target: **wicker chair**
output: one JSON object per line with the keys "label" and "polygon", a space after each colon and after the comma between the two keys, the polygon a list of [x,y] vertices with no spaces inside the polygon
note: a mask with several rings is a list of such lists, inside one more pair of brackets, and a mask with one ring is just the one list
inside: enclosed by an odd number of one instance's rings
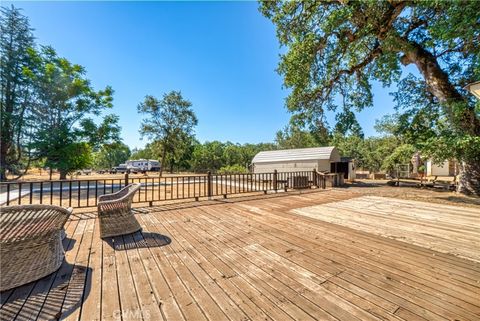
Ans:
{"label": "wicker chair", "polygon": [[37,280],[54,272],[61,266],[64,258],[64,251],[62,239],[64,225],[72,211],[71,207],[67,209],[51,205],[20,205],[2,207],[0,214],[0,292]]}
{"label": "wicker chair", "polygon": [[141,230],[141,227],[135,218],[131,209],[131,205],[134,195],[141,185],[137,183],[138,184],[131,184],[125,187],[116,193],[101,195],[98,200],[98,214],[100,225],[100,237],[103,238],[121,235],[128,234]]}

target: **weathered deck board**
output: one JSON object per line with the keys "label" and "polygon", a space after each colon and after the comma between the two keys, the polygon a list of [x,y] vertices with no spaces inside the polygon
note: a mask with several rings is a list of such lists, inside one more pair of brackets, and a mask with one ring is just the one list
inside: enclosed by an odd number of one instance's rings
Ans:
{"label": "weathered deck board", "polygon": [[306,207],[293,210],[294,213],[378,235],[395,239],[443,252],[478,261],[480,262],[480,230],[478,226],[480,222],[480,209],[451,206],[414,201],[409,201],[383,197],[365,196],[344,201]]}
{"label": "weathered deck board", "polygon": [[434,207],[435,213],[424,203],[393,199],[391,204],[377,197],[359,198],[345,190],[320,192],[187,203],[138,209],[137,217],[144,231],[106,241],[99,239],[98,219],[91,213],[76,215],[67,223],[66,260],[59,271],[38,281],[1,294],[0,320],[11,320],[218,320],[478,320],[480,316],[480,263],[453,255],[452,248],[470,255],[478,250],[480,217],[475,209],[447,206]]}
{"label": "weathered deck board", "polygon": [[[348,257],[350,258],[346,259],[344,264],[347,266],[349,265],[352,266],[352,265],[356,268],[353,270],[357,270],[362,268],[362,264],[356,265],[354,265],[356,261],[354,257]],[[283,237],[283,231],[287,228],[283,228],[280,230],[278,230],[276,234],[279,236],[279,241],[280,239],[284,239],[287,237]],[[343,254],[338,253],[336,257],[331,259],[334,260],[336,259],[339,260],[342,258]],[[269,224],[268,222],[264,222],[262,225],[258,225],[260,226]],[[339,244],[338,248],[345,248],[344,246],[340,245]],[[379,273],[385,273],[382,271],[380,271],[376,273],[382,274]],[[441,307],[437,308],[441,310]],[[331,249],[334,250],[335,247]],[[234,228],[233,226],[230,228]],[[297,229],[298,231],[298,227],[297,225]],[[256,238],[258,238],[257,235]]]}

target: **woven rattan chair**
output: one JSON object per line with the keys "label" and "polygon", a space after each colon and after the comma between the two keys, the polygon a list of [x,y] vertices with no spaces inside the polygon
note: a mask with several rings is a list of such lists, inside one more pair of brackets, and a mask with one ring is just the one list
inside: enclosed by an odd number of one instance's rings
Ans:
{"label": "woven rattan chair", "polygon": [[103,238],[121,235],[128,234],[141,230],[141,227],[135,218],[131,209],[131,205],[134,195],[141,185],[137,183],[138,184],[131,184],[125,187],[116,193],[101,195],[98,200],[98,214],[100,225],[100,237]]}
{"label": "woven rattan chair", "polygon": [[0,291],[10,289],[39,279],[56,271],[62,264],[64,257],[64,249],[62,243],[63,227],[72,211],[73,210],[51,205],[20,205],[2,207],[0,213]]}

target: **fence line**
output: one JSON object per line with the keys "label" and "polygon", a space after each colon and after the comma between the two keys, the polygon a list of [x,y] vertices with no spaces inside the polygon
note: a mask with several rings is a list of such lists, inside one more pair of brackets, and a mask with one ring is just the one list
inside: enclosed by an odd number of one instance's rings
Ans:
{"label": "fence line", "polygon": [[334,186],[341,184],[339,174],[322,174],[315,171],[278,172],[255,174],[215,174],[182,176],[162,177],[131,177],[127,174],[122,178],[103,179],[67,180],[24,182],[0,182],[0,205],[29,204],[49,204],[79,208],[97,206],[97,198],[101,195],[115,192],[127,185],[133,183],[140,183],[141,187],[135,196],[133,202],[138,203],[149,203],[173,200],[208,198],[238,194],[261,192],[266,193],[270,191],[276,192],[291,189],[317,187],[325,189],[327,185]]}

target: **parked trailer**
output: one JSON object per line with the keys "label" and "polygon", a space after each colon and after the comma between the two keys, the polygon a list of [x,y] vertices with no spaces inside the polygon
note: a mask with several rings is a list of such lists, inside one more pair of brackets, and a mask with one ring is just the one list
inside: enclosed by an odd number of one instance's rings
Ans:
{"label": "parked trailer", "polygon": [[160,169],[160,162],[157,160],[140,159],[138,160],[130,160],[126,162],[126,165],[127,169],[133,170],[144,171],[159,171]]}

